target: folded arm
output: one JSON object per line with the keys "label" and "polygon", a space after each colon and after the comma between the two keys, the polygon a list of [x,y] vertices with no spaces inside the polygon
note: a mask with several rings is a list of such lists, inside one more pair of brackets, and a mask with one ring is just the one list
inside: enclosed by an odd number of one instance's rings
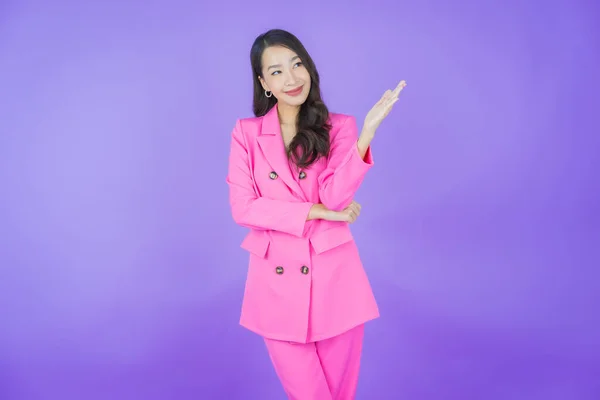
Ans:
{"label": "folded arm", "polygon": [[251,174],[246,141],[242,133],[241,124],[238,120],[233,130],[231,143],[228,174],[226,181],[229,187],[229,197],[233,218],[236,223],[247,228],[262,230],[275,230],[301,237],[307,220],[316,218],[315,213],[310,211],[314,204],[309,202],[292,202],[258,197]]}

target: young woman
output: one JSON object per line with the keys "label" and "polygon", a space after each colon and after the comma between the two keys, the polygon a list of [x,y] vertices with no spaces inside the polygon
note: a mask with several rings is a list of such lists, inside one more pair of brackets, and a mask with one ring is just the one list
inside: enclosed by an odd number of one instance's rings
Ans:
{"label": "young woman", "polygon": [[289,398],[299,400],[353,399],[357,385],[363,337],[363,323],[379,317],[378,308],[349,227],[359,215],[361,206],[352,199],[373,163],[370,144],[380,123],[387,116],[405,85],[404,80],[393,90],[388,90],[367,115],[359,135],[355,117],[329,112],[321,97],[318,72],[306,49],[294,35],[282,30],[270,30],[256,38],[250,54],[254,86],[253,106],[255,117],[238,120],[233,128],[227,180],[233,218],[237,224],[251,229],[240,246],[249,252],[249,264],[239,324],[263,337],[276,372]]}

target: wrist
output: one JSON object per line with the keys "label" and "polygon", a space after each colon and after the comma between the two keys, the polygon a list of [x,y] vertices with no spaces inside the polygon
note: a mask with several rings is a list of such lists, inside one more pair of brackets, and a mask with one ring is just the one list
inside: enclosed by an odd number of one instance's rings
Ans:
{"label": "wrist", "polygon": [[310,210],[308,218],[310,220],[321,219],[325,219],[327,210],[323,205],[319,203],[320,204],[313,204]]}
{"label": "wrist", "polygon": [[359,139],[362,139],[370,142],[374,137],[375,136],[376,128],[368,128],[364,126],[363,125]]}
{"label": "wrist", "polygon": [[360,136],[357,141],[357,149],[362,160],[365,156],[371,144],[371,142],[374,136],[374,131],[368,130],[363,129]]}

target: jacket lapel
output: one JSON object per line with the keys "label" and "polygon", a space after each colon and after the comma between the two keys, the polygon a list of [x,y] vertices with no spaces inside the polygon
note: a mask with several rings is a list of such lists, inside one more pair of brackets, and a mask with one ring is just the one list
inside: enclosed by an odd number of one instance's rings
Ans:
{"label": "jacket lapel", "polygon": [[265,158],[274,172],[276,172],[278,176],[290,189],[304,200],[307,200],[298,183],[292,175],[291,165],[287,157],[281,131],[277,110],[277,104],[262,117],[262,125],[260,134],[257,138],[258,143]]}

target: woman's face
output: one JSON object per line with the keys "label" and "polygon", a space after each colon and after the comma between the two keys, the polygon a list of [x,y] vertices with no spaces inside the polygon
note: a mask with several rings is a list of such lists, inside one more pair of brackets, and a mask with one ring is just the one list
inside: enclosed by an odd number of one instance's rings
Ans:
{"label": "woman's face", "polygon": [[271,46],[264,50],[262,57],[262,71],[263,77],[259,77],[260,82],[265,90],[270,91],[280,104],[283,103],[290,106],[299,106],[305,102],[310,91],[311,82],[310,75],[299,56],[288,48],[280,46]]}

